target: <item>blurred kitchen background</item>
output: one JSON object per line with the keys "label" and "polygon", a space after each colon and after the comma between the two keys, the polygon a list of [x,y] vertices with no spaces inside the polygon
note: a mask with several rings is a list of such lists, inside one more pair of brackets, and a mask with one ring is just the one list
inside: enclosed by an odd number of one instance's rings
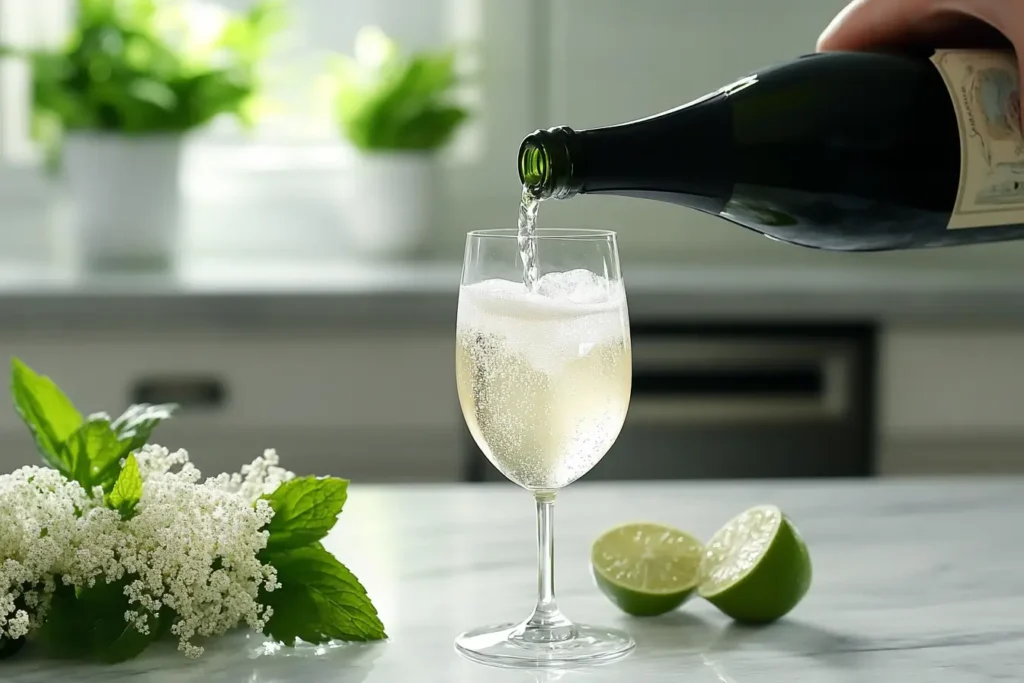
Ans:
{"label": "blurred kitchen background", "polygon": [[[812,51],[818,34],[845,2],[837,0],[289,0],[282,28],[229,44],[246,59],[257,44],[266,100],[250,130],[226,115],[181,132],[151,111],[175,113],[174,89],[112,78],[124,62],[147,70],[153,50],[117,36],[92,36],[108,59],[69,75],[73,59],[59,52],[79,16],[77,0],[0,0],[0,44],[37,57],[7,56],[0,68],[0,350],[55,378],[82,410],[118,412],[132,402],[180,401],[181,416],[158,429],[156,441],[189,450],[206,473],[232,470],[273,446],[295,471],[341,475],[363,482],[483,480],[501,476],[481,459],[463,424],[454,385],[453,334],[464,235],[470,229],[513,226],[519,194],[514,158],[523,135],[539,127],[613,124],[676,106],[765,65]],[[542,207],[542,226],[617,229],[632,318],[635,380],[632,408],[619,443],[587,479],[903,475],[1024,471],[1024,243],[922,252],[858,255],[821,253],[782,245],[690,211],[625,199],[580,198]],[[408,144],[437,154],[383,155],[373,142],[394,133],[354,96],[340,106],[336,87],[361,35],[363,66],[387,53],[386,40],[366,27],[378,27],[407,55],[457,49],[454,101],[467,112],[405,134]],[[250,0],[184,1],[190,11],[176,16],[199,43],[215,41],[231,17],[246,17]],[[40,101],[62,121],[115,120],[106,135],[66,134],[56,169],[48,163]],[[0,410],[1,469],[35,461],[29,436],[12,409]],[[73,86],[92,93],[91,110],[74,98]],[[153,120],[163,120],[161,136],[139,136]],[[172,61],[163,74],[198,68]],[[96,13],[111,2],[82,0]]]}

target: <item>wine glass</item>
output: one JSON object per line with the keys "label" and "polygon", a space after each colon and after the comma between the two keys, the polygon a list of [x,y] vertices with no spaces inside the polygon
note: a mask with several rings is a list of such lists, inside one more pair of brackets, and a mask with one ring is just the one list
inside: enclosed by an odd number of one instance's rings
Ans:
{"label": "wine glass", "polygon": [[[631,388],[631,349],[625,292],[621,278],[615,233],[606,231],[540,229],[534,236],[522,237],[514,229],[470,231],[467,241],[458,306],[456,357],[457,387],[462,410],[472,437],[491,463],[508,478],[534,495],[538,518],[539,599],[531,616],[524,621],[480,627],[458,635],[455,646],[464,656],[488,664],[512,667],[567,667],[614,660],[629,654],[636,644],[627,633],[614,629],[573,623],[558,608],[554,593],[553,508],[557,492],[589,471],[606,453],[619,434],[627,411]],[[540,264],[540,269],[523,267],[523,252]],[[523,283],[525,271],[541,275],[531,286]]]}

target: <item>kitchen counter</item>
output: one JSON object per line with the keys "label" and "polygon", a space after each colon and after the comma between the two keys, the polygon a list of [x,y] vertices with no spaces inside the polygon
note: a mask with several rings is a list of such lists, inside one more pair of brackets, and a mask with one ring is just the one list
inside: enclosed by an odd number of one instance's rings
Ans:
{"label": "kitchen counter", "polygon": [[[618,682],[669,683],[847,683],[903,681],[957,683],[1019,679],[1024,650],[1024,478],[983,481],[774,482],[610,485],[580,483],[561,493],[556,510],[557,584],[561,607],[573,619],[627,628],[635,635],[638,650],[620,663],[561,673],[498,670],[463,660],[453,649],[452,640],[461,629],[528,615],[535,588],[533,507],[527,494],[511,485],[377,487],[353,485],[347,507],[326,545],[362,579],[377,605],[391,638],[389,642],[331,648],[319,656],[254,656],[262,639],[238,635],[218,641],[199,661],[187,661],[170,647],[111,669],[34,661],[31,654],[0,664],[5,682],[18,683],[70,680],[82,683],[128,679],[164,683],[179,681],[390,683]],[[735,513],[760,502],[774,502],[788,512],[808,542],[814,564],[814,582],[805,600],[785,619],[761,628],[738,627],[704,602],[695,599],[676,612],[656,618],[634,619],[620,613],[591,585],[587,563],[589,544],[603,530],[626,520],[651,519],[686,528],[705,538]]]}
{"label": "kitchen counter", "polygon": [[[372,326],[377,327],[435,326],[450,329],[454,323],[460,264],[435,262],[392,264],[194,260],[171,275],[133,274],[79,275],[67,268],[0,264],[0,317],[7,327],[94,327],[102,329],[151,324],[227,328],[263,328],[269,324],[305,327]],[[910,321],[1024,321],[1024,277],[1006,271],[994,272],[852,267],[846,269],[794,267],[688,266],[672,267],[625,263],[624,270],[632,320],[801,320],[905,322]]]}

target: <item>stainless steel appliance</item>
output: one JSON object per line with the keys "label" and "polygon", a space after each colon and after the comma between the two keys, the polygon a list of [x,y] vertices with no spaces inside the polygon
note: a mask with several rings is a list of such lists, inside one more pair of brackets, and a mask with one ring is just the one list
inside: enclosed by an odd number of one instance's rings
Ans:
{"label": "stainless steel appliance", "polygon": [[[585,478],[591,480],[806,477],[862,477],[874,474],[874,419],[875,331],[871,325],[805,325],[777,326],[719,325],[633,326],[633,388],[629,412],[621,434],[610,452]],[[466,478],[471,481],[501,480],[502,475],[488,463],[467,432],[465,438],[467,457]]]}

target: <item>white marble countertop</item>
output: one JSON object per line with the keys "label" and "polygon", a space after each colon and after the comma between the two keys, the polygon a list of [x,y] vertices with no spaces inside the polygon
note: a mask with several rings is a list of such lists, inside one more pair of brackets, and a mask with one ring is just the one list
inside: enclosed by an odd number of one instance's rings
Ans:
{"label": "white marble countertop", "polygon": [[[188,661],[172,650],[148,652],[134,661],[113,667],[58,665],[34,660],[30,652],[0,663],[0,677],[9,682],[94,681],[356,683],[646,682],[651,683],[844,683],[1020,681],[1024,655],[1024,480],[950,480],[923,481],[778,482],[630,484],[577,484],[560,494],[556,516],[557,587],[562,608],[571,618],[630,629],[639,648],[622,662],[559,674],[496,669],[465,661],[453,650],[452,641],[461,629],[529,614],[535,588],[533,506],[527,494],[509,484],[389,487],[352,486],[348,505],[328,545],[366,583],[392,638],[387,642],[339,647],[316,657],[252,657],[260,639],[235,636],[218,641],[199,661]],[[677,525],[706,537],[733,514],[759,502],[775,502],[790,514],[808,542],[814,564],[815,578],[806,600],[785,619],[760,629],[737,627],[706,603],[693,601],[662,618],[634,619],[621,614],[592,586],[587,566],[589,544],[602,530],[622,521],[649,519]]]}

